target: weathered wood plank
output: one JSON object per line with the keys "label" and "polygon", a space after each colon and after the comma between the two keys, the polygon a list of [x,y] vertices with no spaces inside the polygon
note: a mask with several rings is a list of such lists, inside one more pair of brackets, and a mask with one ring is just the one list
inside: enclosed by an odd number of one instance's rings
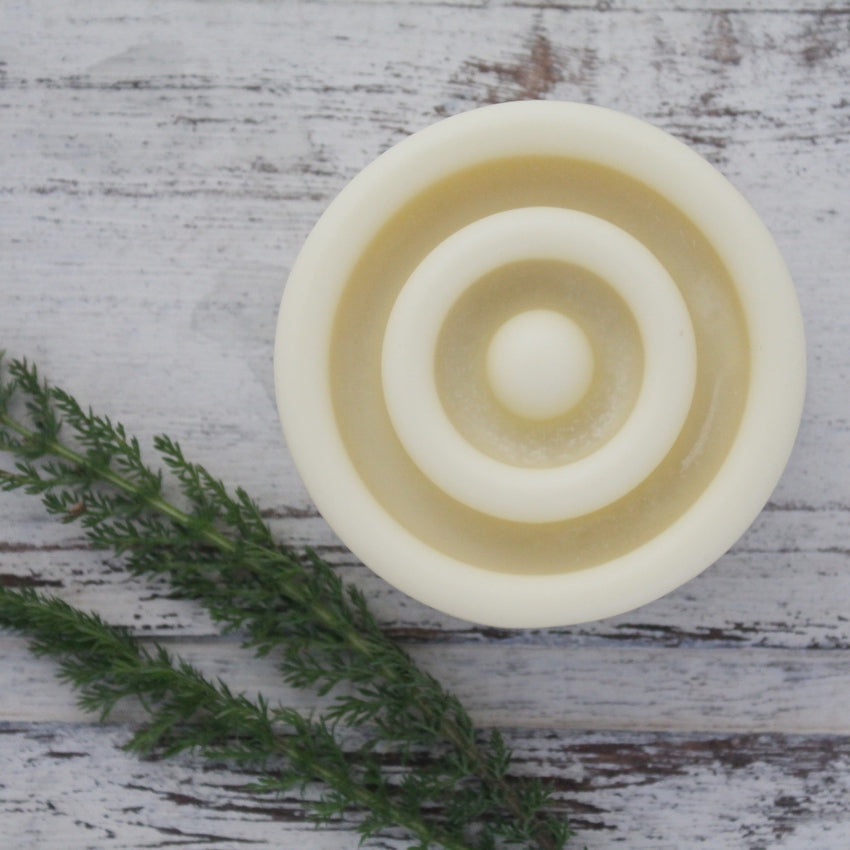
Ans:
{"label": "weathered wood plank", "polygon": [[[559,629],[524,631],[486,629],[445,616],[406,597],[353,561],[320,518],[271,518],[271,524],[280,538],[298,546],[309,544],[342,566],[345,578],[364,590],[381,622],[398,637],[422,640],[490,641],[571,646],[622,642],[650,646],[816,648],[850,648],[850,617],[845,602],[850,596],[847,542],[850,538],[850,513],[843,511],[769,510],[763,513],[751,529],[732,551],[698,578],[660,600],[638,610],[599,622]],[[53,592],[81,607],[100,611],[113,622],[151,635],[198,637],[215,634],[215,628],[198,605],[174,599],[164,583],[136,580],[126,574],[117,560],[87,550],[82,539],[72,536],[73,528],[33,516],[31,526],[22,521],[14,526],[26,541],[0,545],[0,581],[7,586],[33,586]],[[22,516],[34,501],[23,497],[11,506],[20,507]]]}
{"label": "weathered wood plank", "polygon": [[[850,833],[845,801],[850,793],[850,739],[827,736],[733,736],[627,733],[542,732],[509,730],[504,730],[519,772],[544,776],[555,785],[557,804],[569,813],[578,834],[570,846],[599,850],[619,846],[643,850],[671,850],[704,845],[721,850],[780,850],[846,846]],[[129,733],[125,728],[7,723],[0,726],[0,766],[6,782],[0,789],[0,813],[8,846],[43,850],[182,846],[219,848],[303,846],[324,850],[351,848],[353,818],[317,830],[303,823],[303,809],[296,797],[254,797],[245,790],[252,776],[220,766],[202,767],[189,756],[166,762],[139,761],[119,750]],[[379,838],[378,847],[400,848],[408,845],[392,836]]]}
{"label": "weathered wood plank", "polygon": [[[408,644],[413,658],[459,696],[478,725],[550,729],[604,729],[814,733],[850,734],[850,717],[846,709],[850,685],[850,652],[845,650],[809,651],[750,649],[661,649],[636,646],[462,645]],[[32,659],[21,639],[2,635],[0,642],[4,663],[0,667],[3,719],[78,722],[87,717],[75,706],[71,694],[53,678],[55,668],[51,661]],[[171,647],[211,676],[222,677],[234,690],[257,693],[304,710],[325,704],[312,694],[282,686],[272,661],[254,659],[232,640],[198,641],[184,639]],[[129,705],[118,718],[139,718],[138,711]]]}

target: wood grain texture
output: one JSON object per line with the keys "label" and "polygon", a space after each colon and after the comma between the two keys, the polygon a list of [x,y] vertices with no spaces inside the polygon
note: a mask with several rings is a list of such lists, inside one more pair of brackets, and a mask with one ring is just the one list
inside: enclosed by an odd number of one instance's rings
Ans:
{"label": "wood grain texture", "polygon": [[[192,456],[259,499],[281,538],[318,547],[367,593],[381,619],[429,669],[456,688],[481,724],[506,730],[520,770],[551,777],[587,848],[846,848],[850,842],[850,675],[850,442],[850,315],[846,280],[850,259],[850,4],[833,0],[603,0],[599,2],[293,2],[117,0],[75,4],[0,2],[0,347],[35,358],[46,373],[147,440],[161,430],[179,439]],[[270,364],[276,310],[288,269],[311,225],[345,182],[382,150],[442,116],[491,102],[530,97],[580,100],[623,109],[667,129],[713,162],[745,193],[773,232],[798,286],[809,341],[809,392],[797,450],[770,504],[734,549],[696,580],[649,606],[603,622],[543,631],[486,630],[430,611],[389,588],[352,559],[316,514],[280,439]],[[245,793],[246,776],[191,762],[140,762],[119,751],[127,728],[88,725],[45,662],[34,662],[18,639],[0,635],[0,845],[18,848],[299,846],[311,850],[357,846],[350,821],[315,832],[295,799],[259,801]],[[124,574],[119,563],[89,550],[75,529],[51,522],[32,498],[0,493],[0,583],[46,588],[156,639],[250,690],[262,689],[309,710],[312,697],[279,690],[271,663],[247,661],[233,639],[221,639],[198,608]],[[406,846],[387,835],[385,847]]]}
{"label": "wood grain texture", "polygon": [[[660,600],[638,610],[603,621],[540,632],[482,628],[427,609],[395,590],[354,561],[319,517],[269,519],[277,535],[297,545],[311,545],[345,570],[346,579],[366,592],[383,623],[401,638],[510,643],[546,642],[550,646],[616,645],[670,647],[763,647],[806,649],[850,649],[850,613],[840,603],[850,597],[850,580],[845,543],[850,537],[850,519],[844,510],[790,511],[770,506],[733,550],[698,578]],[[135,579],[125,573],[118,562],[90,551],[68,526],[46,525],[39,504],[33,500],[18,499],[10,506],[33,510],[32,536],[23,541],[0,544],[0,581],[7,586],[48,587],[74,604],[110,612],[113,620],[153,636],[207,637],[215,632],[206,614],[195,605],[175,599],[163,585]]]}
{"label": "wood grain texture", "polygon": [[[407,649],[423,668],[433,673],[464,702],[474,721],[481,727],[519,726],[542,729],[600,729],[618,730],[816,733],[850,734],[850,725],[845,698],[850,689],[850,653],[842,651],[801,655],[799,651],[726,649],[713,651],[607,647],[575,649],[568,646],[478,644],[409,643]],[[0,690],[17,697],[3,712],[7,720],[82,722],[85,718],[65,688],[54,679],[55,665],[31,658],[22,639],[4,639],[4,663],[0,669]],[[222,638],[213,642],[184,639],[166,644],[210,676],[224,678],[235,690],[253,694],[261,692],[268,698],[305,711],[327,703],[311,694],[283,686],[270,659],[256,660],[231,641]],[[144,716],[128,705],[115,717],[140,722]]]}
{"label": "wood grain texture", "polygon": [[[683,847],[745,847],[751,850],[809,850],[814,847],[844,847],[850,836],[845,804],[850,788],[850,748],[846,738],[792,735],[716,735],[542,731],[506,728],[505,733],[520,772],[545,776],[556,788],[556,800],[580,831],[580,845],[592,850],[624,846],[638,850],[679,850]],[[130,734],[126,728],[7,723],[0,726],[0,763],[16,765],[16,790],[0,799],[8,846],[32,848],[105,847],[121,850],[145,847],[213,847],[228,850],[306,846],[320,850],[339,850],[355,846],[351,819],[318,829],[304,823],[303,808],[297,796],[258,797],[247,790],[254,777],[219,765],[202,766],[187,756],[166,763],[139,761],[119,750]],[[376,846],[398,850],[407,846],[397,835],[380,836]]]}

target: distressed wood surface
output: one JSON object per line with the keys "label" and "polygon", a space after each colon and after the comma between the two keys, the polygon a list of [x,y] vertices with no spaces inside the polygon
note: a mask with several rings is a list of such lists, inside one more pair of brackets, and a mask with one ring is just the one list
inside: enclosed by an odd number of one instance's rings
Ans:
{"label": "distressed wood surface", "polygon": [[[850,837],[845,805],[850,789],[850,745],[847,740],[803,735],[735,735],[542,731],[508,728],[504,734],[524,769],[546,777],[555,785],[557,802],[570,812],[581,837],[575,844],[593,850],[621,846],[673,850],[689,847],[746,847],[756,850],[846,847]],[[8,794],[16,823],[27,824],[26,845],[51,850],[68,848],[68,836],[86,835],[77,846],[121,850],[145,847],[285,848],[306,846],[316,850],[356,847],[350,821],[309,831],[304,830],[302,809],[296,797],[258,797],[246,791],[252,777],[214,765],[202,767],[186,757],[166,763],[138,761],[119,750],[130,734],[124,727],[103,728],[83,725],[7,723],[0,727],[0,759],[17,764],[15,792]],[[390,850],[401,850],[409,845],[389,835],[379,845]]]}
{"label": "distressed wood surface", "polygon": [[[321,549],[366,591],[380,617],[428,669],[455,688],[481,726],[501,728],[515,749],[518,771],[550,777],[587,848],[846,848],[850,843],[850,488],[848,480],[850,184],[850,4],[834,0],[527,2],[175,2],[27,3],[4,0],[0,16],[0,348],[36,359],[48,375],[145,438],[164,430],[229,483],[240,483],[259,499],[280,536]],[[712,161],[747,195],[773,232],[797,283],[808,335],[810,391],[793,459],[769,505],[740,543],[703,575],[664,599],[618,618],[564,629],[521,631],[485,629],[440,615],[400,595],[352,560],[312,507],[281,441],[274,404],[270,364],[276,309],[288,269],[314,221],[347,180],[385,148],[440,117],[490,102],[531,97],[588,101],[628,111],[667,129]],[[21,848],[261,847],[350,848],[358,843],[349,821],[315,831],[295,798],[258,800],[245,792],[250,777],[191,762],[139,762],[119,749],[136,717],[130,708],[107,728],[88,723],[45,662],[32,660],[20,639],[0,635],[0,847]],[[119,563],[89,550],[74,528],[53,523],[34,499],[0,494],[0,583],[44,587],[168,645],[247,690],[260,690],[310,708],[313,698],[280,690],[271,661],[251,661],[194,606],[124,574]],[[406,846],[397,835],[380,839],[388,849]]]}

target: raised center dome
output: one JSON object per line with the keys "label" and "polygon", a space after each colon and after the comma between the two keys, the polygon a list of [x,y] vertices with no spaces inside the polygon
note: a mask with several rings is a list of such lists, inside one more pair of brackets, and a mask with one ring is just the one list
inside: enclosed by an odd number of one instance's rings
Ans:
{"label": "raised center dome", "polygon": [[567,412],[581,400],[590,386],[593,374],[594,360],[592,348],[582,329],[572,320],[563,314],[550,309],[533,309],[515,315],[498,328],[489,345],[487,353],[487,374],[490,385],[498,401],[515,415],[534,420],[548,419]]}

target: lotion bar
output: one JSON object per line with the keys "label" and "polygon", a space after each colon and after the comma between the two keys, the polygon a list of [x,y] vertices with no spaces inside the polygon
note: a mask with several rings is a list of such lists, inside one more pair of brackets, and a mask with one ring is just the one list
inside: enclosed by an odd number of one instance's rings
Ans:
{"label": "lotion bar", "polygon": [[573,103],[520,101],[456,115],[410,137],[366,167],[337,197],[314,228],[292,269],[281,303],[275,349],[275,381],[280,415],[293,459],[320,511],[344,542],[374,571],[413,597],[455,616],[505,628],[562,625],[619,614],[663,595],[710,565],[745,531],[769,497],[789,456],[800,419],[805,385],[805,347],[799,310],[790,278],[773,240],[744,198],[705,160],[663,131],[620,112]]}

